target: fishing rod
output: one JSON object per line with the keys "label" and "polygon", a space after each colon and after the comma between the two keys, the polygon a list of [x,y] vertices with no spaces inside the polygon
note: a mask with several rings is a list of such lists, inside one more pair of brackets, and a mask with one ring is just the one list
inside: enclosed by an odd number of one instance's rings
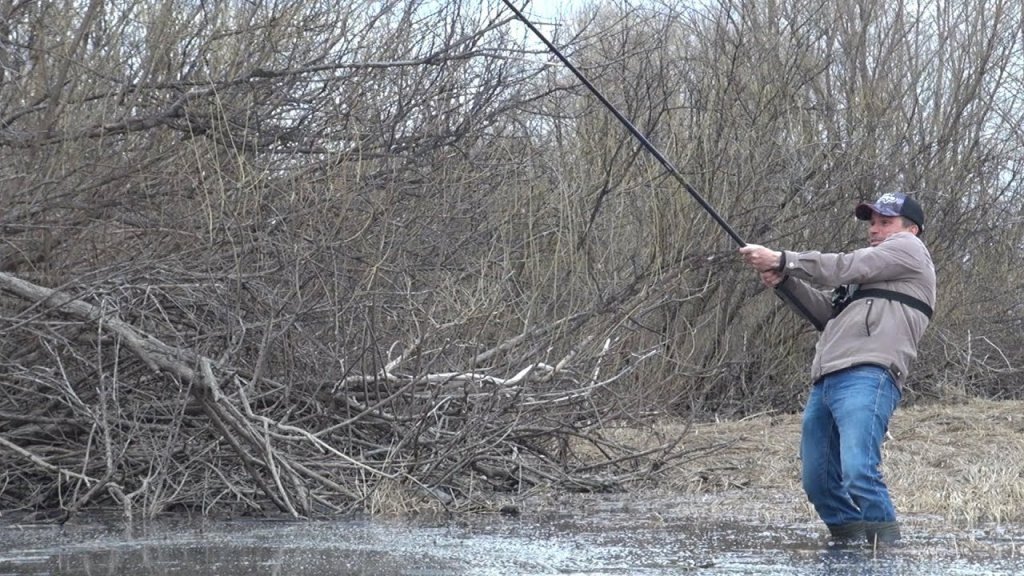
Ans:
{"label": "fishing rod", "polygon": [[[670,160],[627,118],[609,101],[597,87],[593,85],[583,73],[567,59],[557,47],[509,0],[501,0],[516,16],[576,77],[627,129],[659,162],[682,187],[715,221],[740,247],[747,246],[746,242],[682,175]],[[799,300],[795,298],[786,286],[780,284],[775,287],[776,294],[793,304],[802,315],[813,324],[818,331],[822,331],[824,327]]]}
{"label": "fishing rod", "polygon": [[501,0],[531,31],[577,78],[629,131],[662,165],[684,189],[718,224],[740,247],[746,246],[746,242],[704,198],[695,188],[688,183],[679,171],[665,155],[590,82],[561,52],[521,11],[512,4],[511,0]]}

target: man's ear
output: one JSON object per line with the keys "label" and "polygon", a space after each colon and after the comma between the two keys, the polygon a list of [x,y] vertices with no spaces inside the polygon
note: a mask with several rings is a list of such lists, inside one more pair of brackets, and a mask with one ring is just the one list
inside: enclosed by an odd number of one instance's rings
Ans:
{"label": "man's ear", "polygon": [[917,223],[906,217],[901,217],[903,229],[912,233],[916,236],[920,236],[922,231],[921,227]]}

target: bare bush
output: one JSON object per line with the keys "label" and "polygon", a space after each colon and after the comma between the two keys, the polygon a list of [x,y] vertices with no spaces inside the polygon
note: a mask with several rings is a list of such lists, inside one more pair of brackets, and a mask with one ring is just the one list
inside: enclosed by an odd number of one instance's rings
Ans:
{"label": "bare bush", "polygon": [[[658,58],[636,57],[647,65],[665,59],[666,71],[649,76],[635,72],[627,82],[610,82],[613,99],[630,108],[631,89],[647,95],[664,93],[658,81],[672,82],[671,98],[642,102],[659,121],[646,128],[680,164],[694,184],[747,240],[783,248],[840,251],[861,246],[863,232],[852,219],[852,205],[891,189],[917,194],[930,216],[925,237],[933,252],[940,280],[938,315],[908,388],[912,398],[943,396],[946,390],[964,389],[975,394],[1006,396],[1019,378],[1021,309],[1014,294],[1022,279],[1014,260],[1021,246],[1019,166],[1020,12],[1014,2],[985,7],[969,2],[939,2],[917,5],[870,2],[839,6],[826,2],[759,3],[725,1],[696,9],[679,4],[636,5],[609,26],[630,30],[609,37],[637,35],[647,21],[670,22],[648,47]],[[671,320],[658,337],[672,351],[687,353],[646,373],[658,397],[672,388],[703,410],[756,409],[764,404],[790,407],[806,387],[804,367],[815,336],[792,316],[778,317],[775,305],[767,307],[751,274],[737,266],[724,235],[671,180],[633,170],[619,186],[604,193],[604,217],[617,226],[628,220],[629,233],[606,235],[637,240],[631,258],[660,246],[668,266],[707,284],[705,295],[678,312],[661,309]],[[588,57],[614,70],[626,67],[633,53],[623,46],[582,45],[601,54]],[[652,214],[639,214],[637,204],[650,204]],[[687,267],[699,261],[707,276]],[[643,41],[632,37],[630,46],[644,46]],[[993,8],[991,21],[979,16]]]}

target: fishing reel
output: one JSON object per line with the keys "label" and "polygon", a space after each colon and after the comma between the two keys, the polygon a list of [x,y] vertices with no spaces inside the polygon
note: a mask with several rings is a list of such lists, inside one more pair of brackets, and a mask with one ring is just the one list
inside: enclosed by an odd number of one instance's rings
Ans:
{"label": "fishing reel", "polygon": [[840,314],[853,300],[858,287],[857,283],[848,285],[840,285],[834,289],[831,296],[831,300],[834,316]]}

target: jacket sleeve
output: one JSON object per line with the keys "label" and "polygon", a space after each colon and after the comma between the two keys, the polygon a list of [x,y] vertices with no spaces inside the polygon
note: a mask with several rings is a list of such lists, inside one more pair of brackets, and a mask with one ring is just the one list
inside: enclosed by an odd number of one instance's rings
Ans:
{"label": "jacket sleeve", "polygon": [[920,240],[911,233],[901,232],[891,236],[877,246],[858,249],[848,253],[786,252],[785,268],[784,272],[788,275],[826,287],[834,287],[846,284],[863,284],[897,280],[917,276],[926,250]]}
{"label": "jacket sleeve", "polygon": [[819,331],[823,330],[825,325],[832,318],[833,310],[830,292],[819,290],[804,281],[788,275],[775,289],[775,293],[795,311],[814,326]]}

